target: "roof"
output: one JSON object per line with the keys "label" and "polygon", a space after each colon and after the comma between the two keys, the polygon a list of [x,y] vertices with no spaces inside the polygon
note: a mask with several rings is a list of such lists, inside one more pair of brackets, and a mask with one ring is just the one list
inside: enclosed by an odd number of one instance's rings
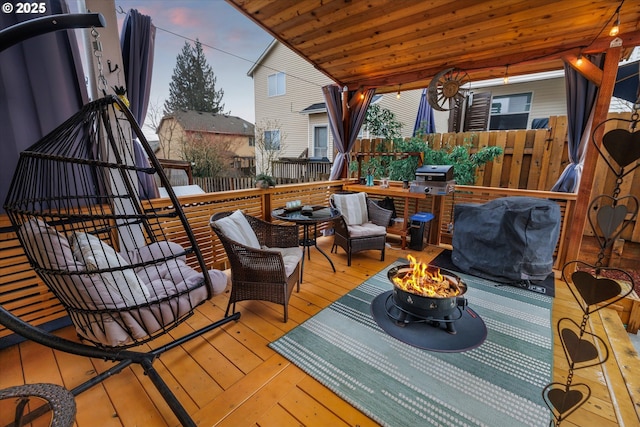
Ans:
{"label": "roof", "polygon": [[[315,103],[307,107],[300,112],[302,114],[307,114],[326,113],[326,103],[322,102],[320,103]],[[375,104],[382,96],[383,95],[375,94],[372,99],[371,104]]]}
{"label": "roof", "polygon": [[511,76],[563,69],[565,59],[575,59],[578,55],[606,51],[614,37],[608,35],[619,8],[620,42],[628,49],[640,44],[640,1],[582,0],[503,0],[499,2],[492,0],[323,0],[298,0],[294,2],[275,0],[226,0],[232,5],[339,85],[352,89],[375,87],[378,94],[426,87],[435,75],[449,68],[463,70],[474,81],[503,77],[507,73]]}
{"label": "roof", "polygon": [[268,55],[275,47],[277,45],[278,41],[275,39],[273,39],[257,60],[254,63],[248,71],[246,76],[252,77],[256,69]]}
{"label": "roof", "polygon": [[194,131],[220,134],[241,135],[254,136],[254,125],[251,123],[239,117],[192,110],[182,110],[163,117],[162,121],[168,118],[174,117],[181,125],[185,131]]}

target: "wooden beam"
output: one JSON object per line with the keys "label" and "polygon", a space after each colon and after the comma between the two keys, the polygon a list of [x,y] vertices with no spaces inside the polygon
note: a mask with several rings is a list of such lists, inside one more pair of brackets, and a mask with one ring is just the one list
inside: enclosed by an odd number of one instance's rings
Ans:
{"label": "wooden beam", "polygon": [[563,60],[573,68],[578,71],[581,75],[590,81],[598,86],[601,86],[602,82],[603,71],[598,68],[598,67],[585,57],[582,57],[580,61],[576,55],[571,54],[564,57]]}
{"label": "wooden beam", "polygon": [[599,89],[594,112],[590,138],[586,150],[582,176],[580,182],[573,221],[571,222],[568,235],[568,241],[565,261],[578,260],[582,238],[587,218],[591,192],[594,184],[596,165],[599,153],[590,141],[595,141],[599,149],[604,131],[604,126],[596,126],[606,120],[615,83],[623,46],[610,47],[606,54],[603,70],[602,83]]}

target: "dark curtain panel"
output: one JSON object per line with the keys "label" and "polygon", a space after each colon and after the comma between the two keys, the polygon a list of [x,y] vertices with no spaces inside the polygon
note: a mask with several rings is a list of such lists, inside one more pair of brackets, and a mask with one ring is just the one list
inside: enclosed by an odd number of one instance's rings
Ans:
{"label": "dark curtain panel", "polygon": [[346,101],[346,112],[342,99],[343,93],[341,87],[334,85],[323,86],[323,92],[328,113],[330,126],[334,140],[334,146],[338,153],[334,159],[330,175],[331,180],[340,179],[343,175],[343,171],[349,160],[349,154],[355,142],[359,130],[366,116],[366,112],[375,93],[375,89],[370,89],[363,91],[352,91],[343,94],[348,97]]}
{"label": "dark curtain panel", "polygon": [[[131,9],[127,14],[124,20],[120,39],[128,98],[130,102],[130,109],[141,127],[146,116],[150,93],[154,51],[155,34],[156,30],[151,21],[150,17],[139,13],[136,9]],[[149,198],[158,197],[159,193],[153,175],[141,172],[137,172],[140,186],[140,194],[145,195]],[[139,141],[134,138],[135,161],[137,167],[149,167],[149,161]]]}
{"label": "dark curtain panel", "polygon": [[[579,185],[586,146],[589,142],[591,126],[591,118],[598,94],[598,87],[592,83],[567,64],[565,64],[566,91],[567,97],[568,135],[568,145],[569,163],[551,190],[559,192],[576,192]],[[601,69],[604,61],[604,54],[598,54],[587,58]]]}
{"label": "dark curtain panel", "polygon": [[420,134],[418,133],[428,134],[435,133],[435,121],[433,108],[431,106],[428,102],[427,95],[427,89],[423,89],[417,114],[416,120],[414,125],[413,136]]}
{"label": "dark curtain panel", "polygon": [[[88,99],[76,36],[73,30],[52,32],[36,36],[25,40],[0,52],[0,145],[2,154],[0,158],[0,201],[4,204],[19,156],[20,152],[32,145],[79,110]],[[0,28],[4,29],[34,17],[27,14],[3,13],[0,16]],[[47,0],[46,5],[46,15],[69,13],[66,3],[60,0]],[[4,208],[0,206],[0,211],[4,214]]]}

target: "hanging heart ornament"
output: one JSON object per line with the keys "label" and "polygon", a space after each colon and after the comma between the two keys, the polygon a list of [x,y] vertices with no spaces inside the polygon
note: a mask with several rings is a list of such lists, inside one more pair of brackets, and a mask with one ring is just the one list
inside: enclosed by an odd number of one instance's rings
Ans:
{"label": "hanging heart ornament", "polygon": [[[634,283],[631,275],[625,271],[617,268],[602,267],[598,267],[579,261],[571,261],[564,265],[562,272],[562,278],[567,284],[569,289],[585,314],[589,314],[600,310],[613,304],[629,295],[633,290]],[[606,276],[607,271],[614,271],[619,276],[624,277],[624,280],[615,280]]]}
{"label": "hanging heart ornament", "polygon": [[599,245],[603,249],[607,247],[621,235],[625,228],[634,222],[638,214],[640,204],[638,200],[635,196],[631,195],[619,198],[615,198],[607,195],[600,195],[592,200],[589,206],[588,215],[588,221],[594,234],[598,240]]}
{"label": "hanging heart ornament", "polygon": [[623,168],[635,162],[640,159],[640,131],[631,132],[625,129],[613,129],[605,134],[603,137],[603,145],[616,163]]}
{"label": "hanging heart ornament", "polygon": [[[573,369],[581,369],[602,364],[608,359],[609,355],[608,347],[602,338],[594,334],[581,329],[579,325],[574,321],[568,318],[563,318],[557,323],[558,335],[562,345],[567,360]],[[601,350],[602,354],[598,351],[598,346]]]}
{"label": "hanging heart ornament", "polygon": [[559,421],[567,417],[586,402],[590,398],[591,391],[588,385],[581,383],[569,386],[559,383],[551,383],[544,388],[543,393],[543,398],[546,404],[552,412],[555,419]]}

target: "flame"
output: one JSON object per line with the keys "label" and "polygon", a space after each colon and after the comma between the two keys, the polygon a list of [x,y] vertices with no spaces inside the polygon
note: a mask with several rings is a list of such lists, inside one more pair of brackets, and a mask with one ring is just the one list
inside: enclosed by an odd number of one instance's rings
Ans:
{"label": "flame", "polygon": [[452,297],[458,295],[460,291],[457,285],[449,278],[441,274],[440,269],[430,266],[426,263],[417,260],[416,258],[409,254],[407,258],[410,262],[410,271],[402,275],[398,275],[392,279],[394,284],[401,289],[408,292],[428,297]]}

